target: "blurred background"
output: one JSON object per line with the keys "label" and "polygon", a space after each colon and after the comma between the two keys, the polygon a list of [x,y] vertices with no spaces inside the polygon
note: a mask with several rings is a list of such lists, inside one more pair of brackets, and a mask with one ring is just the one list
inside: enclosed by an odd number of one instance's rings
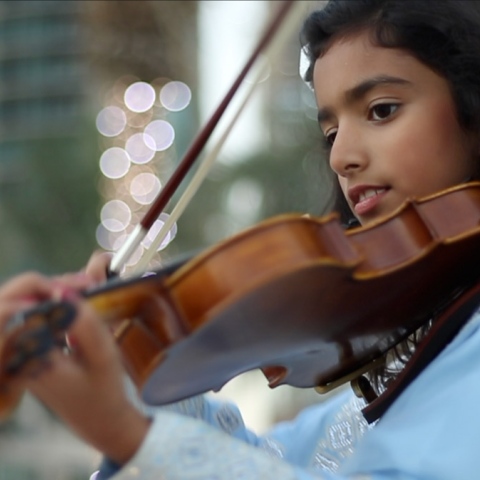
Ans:
{"label": "blurred background", "polygon": [[[253,50],[268,21],[281,3],[276,1],[45,1],[0,1],[0,281],[31,268],[51,275],[83,268],[94,249],[117,250],[169,178],[196,135],[219,104]],[[199,191],[161,244],[149,268],[192,252],[197,252],[268,217],[288,212],[322,215],[329,199],[313,94],[299,76],[300,47],[298,23],[276,59],[268,59],[266,72]],[[26,396],[14,414],[0,426],[0,479],[86,479],[98,463],[99,455],[81,443],[36,401]],[[320,398],[314,393],[281,387],[271,392],[260,375],[251,372],[230,383],[221,394],[235,399],[244,409],[247,423],[260,432],[272,423],[292,416],[301,407]],[[148,237],[127,267],[133,268],[151,242]],[[297,1],[306,12],[322,6],[322,1]],[[158,230],[171,209],[170,205],[154,227]],[[173,205],[186,188],[188,177],[172,201]],[[252,397],[251,390],[262,392]]]}

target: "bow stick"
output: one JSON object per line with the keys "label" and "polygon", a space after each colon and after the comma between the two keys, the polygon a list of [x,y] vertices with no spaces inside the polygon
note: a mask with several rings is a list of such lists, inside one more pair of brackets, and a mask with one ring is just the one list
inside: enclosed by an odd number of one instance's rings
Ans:
{"label": "bow stick", "polygon": [[171,228],[182,214],[201,185],[209,172],[226,140],[241,114],[249,102],[257,86],[268,71],[269,63],[274,61],[278,57],[294,28],[304,16],[304,7],[300,1],[296,3],[289,16],[288,21],[284,23],[277,33],[276,41],[269,44],[265,51],[264,60],[257,70],[257,72],[245,93],[243,98],[236,112],[227,125],[215,144],[206,155],[200,166],[192,178],[187,188],[184,192],[145,252],[142,257],[132,271],[131,274],[135,275],[143,273],[167,235]]}
{"label": "bow stick", "polygon": [[112,258],[109,269],[112,274],[118,274],[145,237],[152,226],[161,213],[199,155],[235,94],[258,57],[270,42],[294,3],[294,0],[285,0],[273,20],[263,35],[254,51],[230,89],[210,119],[194,140],[178,167],[167,182],[143,218],[128,237],[125,242]]}

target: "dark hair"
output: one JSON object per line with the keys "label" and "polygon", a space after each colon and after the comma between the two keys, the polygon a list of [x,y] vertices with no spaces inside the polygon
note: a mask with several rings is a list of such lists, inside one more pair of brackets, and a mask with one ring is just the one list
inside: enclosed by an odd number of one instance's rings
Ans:
{"label": "dark hair", "polygon": [[[461,0],[330,0],[324,9],[312,13],[305,21],[301,36],[304,51],[310,62],[305,77],[306,82],[312,82],[314,62],[324,54],[335,39],[364,30],[369,32],[373,44],[382,47],[404,49],[441,75],[449,82],[453,98],[456,105],[459,123],[467,131],[480,132],[480,1]],[[347,223],[353,216],[338,186],[335,206],[340,212],[343,222]]]}

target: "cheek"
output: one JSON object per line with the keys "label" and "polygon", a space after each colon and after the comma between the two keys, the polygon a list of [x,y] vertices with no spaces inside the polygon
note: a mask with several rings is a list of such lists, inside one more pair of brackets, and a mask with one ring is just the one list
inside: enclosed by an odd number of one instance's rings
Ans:
{"label": "cheek", "polygon": [[453,127],[449,128],[438,124],[438,129],[427,132],[423,130],[424,138],[422,142],[423,135],[411,137],[407,148],[399,148],[397,155],[396,169],[393,173],[398,181],[397,185],[405,195],[427,195],[433,192],[442,190],[455,184],[462,182],[471,175],[473,164],[471,152],[465,143],[461,132]]}
{"label": "cheek", "polygon": [[462,160],[471,157],[471,152],[465,140],[465,135],[459,127],[455,114],[449,105],[437,104],[436,108],[424,109],[420,112],[416,112],[415,128],[412,128],[412,122],[406,122],[401,128],[397,130],[397,134],[391,137],[391,141],[388,147],[390,154],[396,158],[395,166],[398,170],[411,173],[410,181],[414,182],[418,179],[428,182],[429,178],[438,175],[442,176],[449,172],[455,176],[455,170],[464,170],[466,161]]}
{"label": "cheek", "polygon": [[[423,136],[423,153],[429,163],[434,163],[438,161],[454,164],[469,155],[469,148],[466,141],[466,135],[462,130],[459,125],[454,107],[450,102],[437,102],[429,109],[425,109],[423,113],[423,121],[420,122],[420,128],[421,138],[418,139],[417,144],[421,144]],[[422,146],[418,145],[419,150],[422,151]]]}
{"label": "cheek", "polygon": [[439,125],[435,133],[435,140],[432,144],[428,152],[425,152],[426,157],[425,166],[425,175],[430,175],[434,177],[431,181],[438,182],[438,187],[443,188],[463,181],[471,175],[473,170],[473,154],[471,144],[461,130],[452,122],[449,126],[446,121],[443,125]]}

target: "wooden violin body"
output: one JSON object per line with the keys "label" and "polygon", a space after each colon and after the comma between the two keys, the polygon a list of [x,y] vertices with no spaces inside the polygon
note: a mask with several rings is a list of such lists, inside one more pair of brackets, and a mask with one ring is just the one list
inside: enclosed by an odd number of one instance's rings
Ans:
{"label": "wooden violin body", "polygon": [[[235,376],[256,368],[262,369],[272,387],[283,384],[306,387],[334,385],[378,358],[445,307],[458,292],[478,282],[480,271],[480,182],[448,189],[426,198],[407,202],[393,214],[369,226],[345,231],[334,214],[318,219],[288,214],[268,220],[225,241],[187,262],[172,273],[168,269],[146,277],[111,281],[101,288],[84,294],[87,300],[110,326],[120,349],[127,369],[148,404],[165,404],[220,387]],[[28,327],[28,322],[4,340],[0,352],[0,386],[5,386],[21,360],[16,352]],[[38,311],[32,324],[39,325]]]}
{"label": "wooden violin body", "polygon": [[262,368],[272,387],[285,383],[298,387],[327,386],[370,363],[431,318],[433,312],[441,309],[455,293],[477,281],[480,273],[480,182],[452,188],[420,200],[407,202],[395,213],[370,226],[345,232],[334,215],[318,219],[287,215],[268,220],[231,238],[188,262],[172,274],[164,277],[154,276],[111,285],[87,295],[94,307],[111,323],[128,370],[148,403],[163,404],[221,387],[232,378],[248,370]]}

